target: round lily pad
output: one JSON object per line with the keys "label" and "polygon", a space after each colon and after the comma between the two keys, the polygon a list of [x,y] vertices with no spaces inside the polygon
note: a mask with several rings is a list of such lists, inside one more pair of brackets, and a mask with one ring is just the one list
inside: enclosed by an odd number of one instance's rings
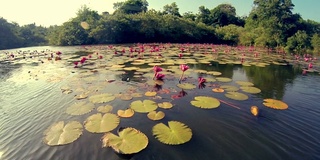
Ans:
{"label": "round lily pad", "polygon": [[156,92],[154,92],[148,91],[144,94],[146,95],[144,96],[153,97],[158,93]]}
{"label": "round lily pad", "polygon": [[105,134],[102,138],[102,146],[105,147],[112,147],[117,153],[124,154],[130,154],[137,153],[146,148],[148,144],[148,139],[146,135],[140,131],[134,128],[125,128],[118,132],[119,136],[116,135],[110,132]]}
{"label": "round lily pad", "polygon": [[254,87],[243,86],[245,87],[240,87],[240,89],[244,92],[254,94],[260,93],[262,91],[258,88]]}
{"label": "round lily pad", "polygon": [[69,107],[67,108],[66,113],[72,115],[82,115],[88,113],[93,110],[94,106],[95,108],[94,104],[89,102],[90,103],[84,102],[77,102],[75,103]]}
{"label": "round lily pad", "polygon": [[60,121],[56,123],[55,123],[48,128],[44,133],[45,136],[43,140],[46,144],[51,146],[62,145],[68,144],[73,142],[78,139],[81,135],[83,130],[83,128],[82,124],[76,121],[72,121],[66,124],[65,125],[64,121]]}
{"label": "round lily pad", "polygon": [[235,86],[229,85],[223,85],[219,87],[223,89],[226,91],[232,92],[240,90],[239,89],[239,88]]}
{"label": "round lily pad", "polygon": [[158,111],[152,111],[148,113],[147,116],[149,119],[154,120],[160,120],[164,118],[165,114],[164,112],[160,111],[156,112]]}
{"label": "round lily pad", "polygon": [[95,103],[103,103],[113,101],[115,98],[116,97],[111,94],[107,93],[103,94],[94,95],[90,97],[89,98],[90,102]]}
{"label": "round lily pad", "polygon": [[288,105],[285,103],[279,100],[271,99],[264,99],[264,101],[263,105],[265,105],[267,107],[275,109],[283,110],[288,109]]}
{"label": "round lily pad", "polygon": [[206,73],[208,74],[212,74],[210,75],[218,76],[222,74],[221,72],[214,71],[210,71],[208,72]]}
{"label": "round lily pad", "polygon": [[220,101],[217,99],[212,97],[202,96],[199,96],[195,97],[195,100],[191,101],[191,104],[196,107],[206,109],[211,109],[216,108],[220,106]]}
{"label": "round lily pad", "polygon": [[192,131],[189,127],[182,123],[177,121],[169,121],[168,124],[168,126],[162,123],[159,123],[152,128],[152,132],[156,139],[165,144],[173,145],[177,145],[185,143],[191,140],[192,136]]}
{"label": "round lily pad", "polygon": [[197,88],[196,87],[196,85],[189,83],[182,83],[177,85],[179,88],[189,90]]}
{"label": "round lily pad", "polygon": [[119,117],[128,118],[133,116],[134,114],[134,110],[130,108],[129,108],[125,110],[118,110],[117,113]]}
{"label": "round lily pad", "polygon": [[162,103],[158,103],[158,106],[161,108],[165,109],[169,109],[173,107],[172,103],[168,102],[164,102]]}
{"label": "round lily pad", "polygon": [[144,96],[140,93],[139,93],[135,92],[137,93],[132,93],[131,96],[134,97],[139,98],[137,97],[141,97]]}
{"label": "round lily pad", "polygon": [[113,109],[114,108],[110,105],[105,105],[107,106],[99,106],[97,109],[98,112],[105,113],[111,112]]}
{"label": "round lily pad", "polygon": [[224,92],[224,89],[220,88],[213,88],[212,91],[215,92],[221,93]]}
{"label": "round lily pad", "polygon": [[117,115],[109,113],[105,113],[102,117],[102,114],[101,113],[97,113],[92,115],[85,120],[84,125],[86,130],[93,133],[99,133],[108,132],[114,129],[119,125],[120,121],[119,117]]}
{"label": "round lily pad", "polygon": [[130,108],[137,112],[142,113],[147,113],[149,112],[157,109],[157,105],[156,102],[155,102],[151,100],[146,100],[140,101],[142,100],[136,100],[138,101],[134,101],[130,104]]}
{"label": "round lily pad", "polygon": [[242,86],[253,86],[255,85],[251,82],[245,81],[236,81],[236,83]]}
{"label": "round lily pad", "polygon": [[228,92],[224,95],[227,97],[231,99],[238,100],[247,100],[249,97],[246,95],[242,93],[236,92]]}
{"label": "round lily pad", "polygon": [[132,99],[133,97],[131,95],[127,94],[122,94],[120,97],[120,99],[125,100],[127,101]]}
{"label": "round lily pad", "polygon": [[223,77],[217,77],[216,80],[220,82],[230,82],[233,80],[231,78]]}

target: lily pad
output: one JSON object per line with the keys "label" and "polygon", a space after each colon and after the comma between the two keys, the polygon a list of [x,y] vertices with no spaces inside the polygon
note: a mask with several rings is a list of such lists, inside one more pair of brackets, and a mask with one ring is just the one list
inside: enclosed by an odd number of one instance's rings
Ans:
{"label": "lily pad", "polygon": [[168,102],[164,102],[162,103],[158,103],[158,106],[161,108],[165,109],[169,109],[173,107],[172,103]]}
{"label": "lily pad", "polygon": [[189,90],[197,88],[196,87],[196,85],[189,83],[182,83],[177,85],[179,88]]}
{"label": "lily pad", "polygon": [[144,94],[146,95],[144,96],[153,97],[158,93],[156,92],[154,92],[148,91]]}
{"label": "lily pad", "polygon": [[240,89],[244,92],[254,94],[260,93],[262,91],[258,88],[254,87],[249,87],[245,86],[247,87],[240,87]]}
{"label": "lily pad", "polygon": [[123,110],[118,110],[117,113],[119,117],[128,118],[133,116],[134,114],[134,110],[130,108],[129,109]]}
{"label": "lily pad", "polygon": [[137,112],[142,113],[147,113],[149,112],[157,109],[157,105],[156,102],[155,102],[151,100],[146,100],[142,101],[140,100],[136,100],[138,101],[134,101],[130,104],[130,108]]}
{"label": "lily pad", "polygon": [[149,119],[154,120],[160,120],[164,118],[165,117],[165,113],[161,111],[155,112],[157,111],[152,111],[148,113],[147,116]]}
{"label": "lily pad", "polygon": [[222,74],[221,72],[214,71],[210,71],[208,72],[206,73],[208,74],[212,74],[210,75],[218,76]]}
{"label": "lily pad", "polygon": [[238,91],[239,89],[240,88],[230,85],[223,85],[219,87],[223,89],[226,91],[231,92]]}
{"label": "lily pad", "polygon": [[251,82],[245,81],[236,81],[236,83],[242,86],[253,86],[255,85]]}
{"label": "lily pad", "polygon": [[105,113],[111,112],[113,109],[114,108],[110,105],[105,105],[107,106],[99,106],[97,109],[98,112]]}
{"label": "lily pad", "polygon": [[230,82],[233,80],[231,78],[223,77],[217,77],[216,80],[220,82]]}
{"label": "lily pad", "polygon": [[195,100],[191,101],[191,104],[196,107],[206,109],[211,109],[216,108],[220,106],[220,101],[217,99],[212,97],[202,96],[199,96],[195,97]]}
{"label": "lily pad", "polygon": [[283,110],[288,109],[288,105],[285,103],[279,100],[271,99],[264,99],[264,103],[263,104],[267,107],[275,109]]}
{"label": "lily pad", "polygon": [[105,113],[102,117],[102,114],[101,113],[97,113],[92,115],[85,120],[84,125],[86,130],[93,133],[99,133],[108,132],[114,129],[119,125],[120,121],[119,117],[117,115],[109,113]]}
{"label": "lily pad", "polygon": [[111,95],[113,94],[106,93],[104,94],[102,94],[94,95],[90,97],[89,98],[90,102],[95,103],[104,103],[112,101],[115,99],[115,96]]}
{"label": "lily pad", "polygon": [[224,89],[220,88],[213,88],[212,91],[215,92],[221,93],[224,92]]}
{"label": "lily pad", "polygon": [[78,100],[85,99],[89,96],[88,95],[87,93],[82,93],[80,94],[75,96],[74,98]]}
{"label": "lily pad", "polygon": [[119,136],[116,135],[110,132],[105,134],[102,138],[102,146],[105,147],[111,147],[117,152],[121,154],[130,154],[137,153],[146,148],[148,144],[148,139],[146,135],[140,131],[134,128],[125,128],[118,132]]}
{"label": "lily pad", "polygon": [[93,110],[94,106],[95,108],[94,104],[89,102],[90,103],[84,102],[77,102],[75,103],[69,107],[67,108],[66,113],[72,115],[82,115],[88,113]]}
{"label": "lily pad", "polygon": [[132,93],[131,96],[134,97],[139,98],[137,97],[141,97],[144,96],[140,93],[139,93],[135,92],[137,93]]}
{"label": "lily pad", "polygon": [[56,123],[55,123],[48,128],[44,133],[45,136],[43,140],[44,142],[45,143],[50,146],[63,145],[71,143],[78,139],[81,135],[83,130],[83,128],[82,124],[76,121],[72,121],[68,123],[65,125],[64,121],[60,121]]}
{"label": "lily pad", "polygon": [[120,99],[125,100],[127,101],[132,99],[133,97],[131,95],[127,94],[122,94],[120,97]]}
{"label": "lily pad", "polygon": [[182,123],[177,121],[169,121],[168,124],[168,126],[162,123],[160,123],[156,125],[152,128],[152,132],[155,137],[161,142],[165,144],[173,145],[177,145],[185,143],[191,140],[192,136],[192,131],[189,127]]}
{"label": "lily pad", "polygon": [[249,97],[246,95],[242,93],[236,92],[228,92],[224,95],[227,97],[231,99],[238,100],[247,100]]}

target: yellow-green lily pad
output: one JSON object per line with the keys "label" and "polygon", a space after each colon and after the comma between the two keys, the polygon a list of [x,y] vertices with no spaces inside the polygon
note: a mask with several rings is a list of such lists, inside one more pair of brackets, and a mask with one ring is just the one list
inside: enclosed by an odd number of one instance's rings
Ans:
{"label": "yellow-green lily pad", "polygon": [[195,100],[191,101],[191,104],[196,107],[206,109],[211,109],[216,108],[220,106],[220,101],[217,99],[212,97],[202,96],[199,96],[195,97]]}
{"label": "yellow-green lily pad", "polygon": [[189,90],[197,88],[196,87],[196,85],[189,83],[182,83],[177,85],[179,88]]}
{"label": "yellow-green lily pad", "polygon": [[105,94],[100,94],[94,95],[90,97],[89,98],[90,102],[95,103],[104,103],[112,101],[115,99],[115,95],[114,97],[113,95],[108,93],[103,93]]}
{"label": "yellow-green lily pad", "polygon": [[220,82],[230,82],[233,80],[231,78],[223,77],[217,77],[216,80]]}
{"label": "yellow-green lily pad", "polygon": [[148,113],[147,116],[149,119],[154,120],[160,120],[164,118],[165,117],[165,113],[161,111],[156,112],[158,111],[152,111]]}
{"label": "yellow-green lily pad", "polygon": [[75,103],[69,107],[67,108],[66,113],[72,115],[82,115],[88,113],[93,110],[94,106],[95,108],[94,104],[89,102],[90,103],[84,102],[77,102]]}
{"label": "yellow-green lily pad", "polygon": [[192,136],[192,130],[186,125],[180,122],[176,121],[169,121],[168,124],[168,126],[162,123],[159,123],[152,128],[152,132],[156,139],[165,144],[174,145],[178,145],[183,144],[191,140]]}
{"label": "yellow-green lily pad", "polygon": [[245,87],[240,87],[240,89],[244,92],[254,94],[260,93],[262,91],[258,88],[254,87],[243,86]]}
{"label": "yellow-green lily pad", "polygon": [[246,95],[242,93],[238,92],[228,92],[224,95],[227,97],[231,99],[238,100],[247,100],[249,97]]}
{"label": "yellow-green lily pad", "polygon": [[147,113],[149,112],[157,109],[157,105],[156,102],[155,102],[151,100],[146,100],[140,101],[142,100],[136,100],[138,101],[134,101],[130,104],[130,108],[137,112],[142,113]]}
{"label": "yellow-green lily pad", "polygon": [[117,115],[109,113],[105,113],[103,116],[101,113],[97,113],[90,116],[85,120],[84,125],[86,130],[93,133],[101,133],[108,132],[114,129],[119,125],[120,121],[119,117]]}
{"label": "yellow-green lily pad", "polygon": [[172,103],[168,102],[161,102],[163,103],[158,103],[158,106],[161,108],[165,109],[169,109],[173,107]]}
{"label": "yellow-green lily pad", "polygon": [[113,109],[114,108],[110,105],[105,105],[107,106],[99,106],[97,109],[98,112],[105,113],[111,112]]}
{"label": "yellow-green lily pad", "polygon": [[48,128],[44,133],[45,136],[43,140],[47,145],[52,146],[63,145],[71,143],[78,139],[82,134],[83,128],[82,124],[76,121],[72,121],[66,124],[65,125],[64,121],[60,121],[56,123],[55,123]]}
{"label": "yellow-green lily pad", "polygon": [[124,154],[132,154],[137,153],[146,148],[148,144],[148,139],[146,135],[140,131],[134,128],[125,128],[118,132],[119,136],[115,135],[111,132],[107,133],[102,137],[102,141],[103,147],[112,147],[117,153]]}

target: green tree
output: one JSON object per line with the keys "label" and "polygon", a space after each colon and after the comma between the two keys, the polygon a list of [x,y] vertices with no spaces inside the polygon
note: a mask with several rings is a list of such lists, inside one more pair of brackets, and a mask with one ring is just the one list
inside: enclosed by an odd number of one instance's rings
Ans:
{"label": "green tree", "polygon": [[225,26],[231,24],[239,25],[242,26],[244,25],[244,21],[242,19],[238,18],[236,14],[236,10],[232,5],[228,4],[221,4],[219,5],[210,11],[210,18],[211,24],[209,25],[218,26]]}
{"label": "green tree", "polygon": [[311,39],[311,44],[313,48],[313,53],[319,55],[320,53],[320,34],[314,34]]}
{"label": "green tree", "polygon": [[300,30],[292,36],[288,38],[287,45],[285,49],[290,52],[295,51],[293,52],[299,53],[301,54],[306,52],[310,45],[310,41],[308,36],[305,31],[300,31]]}
{"label": "green tree", "polygon": [[115,10],[115,14],[119,13],[130,14],[136,14],[142,12],[146,12],[148,8],[148,2],[145,0],[127,0],[124,2],[120,2],[114,3],[114,7],[113,7]]}
{"label": "green tree", "polygon": [[180,12],[179,14],[179,9],[176,3],[177,2],[174,2],[169,5],[170,4],[168,4],[163,7],[163,13],[166,14],[172,14],[170,15],[181,17]]}

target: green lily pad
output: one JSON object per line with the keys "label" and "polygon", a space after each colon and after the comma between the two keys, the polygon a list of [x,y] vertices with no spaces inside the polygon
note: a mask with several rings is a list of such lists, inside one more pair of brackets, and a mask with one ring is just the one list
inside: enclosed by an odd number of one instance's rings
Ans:
{"label": "green lily pad", "polygon": [[226,91],[232,92],[240,90],[238,89],[240,88],[230,85],[223,85],[219,87],[223,89]]}
{"label": "green lily pad", "polygon": [[107,106],[99,106],[97,109],[98,112],[105,113],[111,112],[113,109],[114,108],[110,105],[105,105]]}
{"label": "green lily pad", "polygon": [[228,92],[224,95],[227,97],[231,99],[238,100],[247,100],[249,97],[246,95],[242,93],[236,92]]}
{"label": "green lily pad", "polygon": [[258,88],[254,87],[250,87],[244,86],[245,87],[240,87],[240,89],[244,92],[254,94],[260,93],[262,91]]}
{"label": "green lily pad", "polygon": [[253,86],[255,85],[251,82],[245,81],[236,81],[237,84],[243,86]]}
{"label": "green lily pad", "polygon": [[43,140],[44,142],[45,143],[50,146],[63,145],[71,143],[78,139],[81,135],[83,130],[83,128],[82,124],[76,121],[72,121],[68,123],[65,125],[64,121],[60,121],[56,123],[55,123],[48,128],[44,133],[45,136]]}
{"label": "green lily pad", "polygon": [[218,76],[222,74],[221,72],[214,71],[210,71],[208,72],[207,73],[207,74],[214,75],[214,76]]}
{"label": "green lily pad", "polygon": [[195,97],[195,100],[191,101],[191,104],[196,107],[206,109],[211,109],[216,108],[220,106],[220,101],[217,99],[212,97],[202,96],[199,96]]}
{"label": "green lily pad", "polygon": [[177,85],[179,88],[189,90],[197,88],[196,87],[196,85],[189,83],[180,83],[182,84],[177,84]]}
{"label": "green lily pad", "polygon": [[130,108],[129,108],[125,110],[118,110],[117,113],[119,117],[128,118],[133,116],[134,114],[134,110]]}
{"label": "green lily pad", "polygon": [[111,95],[113,94],[106,93],[104,94],[102,94],[94,95],[90,97],[89,98],[90,102],[95,103],[104,103],[112,101],[115,99],[115,96]]}
{"label": "green lily pad", "polygon": [[161,108],[165,109],[169,109],[173,107],[172,103],[168,102],[164,102],[162,103],[158,103],[158,106]]}
{"label": "green lily pad", "polygon": [[156,139],[165,144],[173,145],[177,145],[185,143],[191,140],[192,136],[192,131],[189,127],[182,123],[177,121],[169,121],[168,124],[168,126],[162,123],[160,123],[156,125],[152,128],[152,132]]}
{"label": "green lily pad", "polygon": [[216,80],[220,82],[230,82],[233,80],[231,78],[223,77],[217,77]]}
{"label": "green lily pad", "polygon": [[112,147],[117,153],[124,154],[130,154],[137,153],[146,148],[148,144],[148,139],[146,135],[140,131],[134,128],[125,128],[118,132],[119,136],[115,135],[111,132],[107,133],[102,137],[102,141],[103,147]]}
{"label": "green lily pad", "polygon": [[134,101],[130,104],[130,108],[137,112],[142,113],[147,113],[149,112],[157,109],[157,105],[156,102],[155,102],[151,100],[146,100],[140,101],[142,100],[136,100],[138,101]]}
{"label": "green lily pad", "polygon": [[154,120],[160,120],[164,118],[165,117],[165,113],[161,111],[155,112],[157,111],[152,111],[148,113],[147,116],[149,119]]}
{"label": "green lily pad", "polygon": [[93,133],[101,133],[108,132],[114,129],[119,125],[120,121],[119,117],[117,115],[109,113],[105,113],[102,117],[102,114],[101,113],[97,113],[92,115],[85,120],[84,125],[86,130]]}
{"label": "green lily pad", "polygon": [[82,102],[78,102],[76,103],[75,103],[69,107],[67,108],[66,113],[72,115],[82,115],[88,113],[93,110],[94,106],[95,107],[93,103]]}

